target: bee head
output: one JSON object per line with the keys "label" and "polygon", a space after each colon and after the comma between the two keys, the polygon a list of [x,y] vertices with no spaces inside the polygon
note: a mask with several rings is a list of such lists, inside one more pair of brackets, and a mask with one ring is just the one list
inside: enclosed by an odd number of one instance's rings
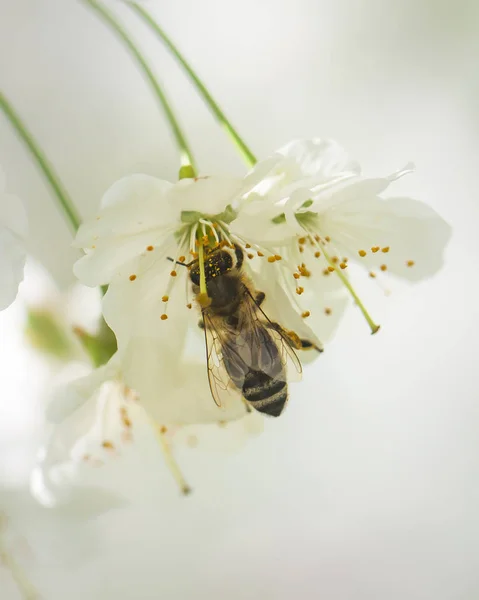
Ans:
{"label": "bee head", "polygon": [[[205,278],[207,282],[221,275],[223,275],[229,271],[235,266],[234,263],[233,258],[227,250],[215,250],[205,257]],[[196,285],[200,285],[200,267],[198,261],[196,261],[191,265],[190,272],[190,280]]]}

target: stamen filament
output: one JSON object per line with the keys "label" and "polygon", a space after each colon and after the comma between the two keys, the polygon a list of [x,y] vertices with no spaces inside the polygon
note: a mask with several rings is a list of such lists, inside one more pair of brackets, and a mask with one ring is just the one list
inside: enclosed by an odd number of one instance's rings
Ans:
{"label": "stamen filament", "polygon": [[329,256],[323,245],[322,251],[324,256],[331,267],[333,267],[337,275],[340,279],[343,284],[347,289],[353,298],[355,302],[361,311],[369,326],[373,335],[380,329],[379,325],[375,324],[364,305],[360,300],[351,284],[347,278],[344,274],[341,269],[336,268],[336,267]]}
{"label": "stamen filament", "polygon": [[201,240],[198,247],[198,256],[200,272],[200,294],[204,294],[207,298],[208,297],[206,285],[206,281],[204,261],[204,248]]}
{"label": "stamen filament", "polygon": [[197,90],[210,109],[216,119],[227,132],[238,149],[243,159],[250,168],[255,165],[257,160],[254,155],[210,94],[206,87],[180,52],[163,30],[143,7],[131,1],[129,5],[157,35],[163,43],[181,65],[189,76]]}
{"label": "stamen filament", "polygon": [[173,455],[170,447],[166,439],[165,432],[159,427],[159,438],[161,447],[165,458],[166,464],[178,485],[180,489],[182,494],[187,495],[192,491],[190,487],[187,483]]}
{"label": "stamen filament", "polygon": [[94,0],[83,0],[99,13],[104,20],[118,35],[123,41],[132,55],[137,61],[143,72],[150,83],[165,113],[179,151],[181,168],[180,174],[193,177],[196,176],[196,169],[194,157],[192,152],[170,104],[165,94],[153,72],[144,57],[128,34],[111,12]]}
{"label": "stamen filament", "polygon": [[57,199],[59,206],[75,232],[77,231],[81,223],[81,219],[71,199],[65,189],[58,176],[53,169],[47,158],[12,106],[4,95],[0,93],[0,106],[9,121],[31,153],[50,185]]}

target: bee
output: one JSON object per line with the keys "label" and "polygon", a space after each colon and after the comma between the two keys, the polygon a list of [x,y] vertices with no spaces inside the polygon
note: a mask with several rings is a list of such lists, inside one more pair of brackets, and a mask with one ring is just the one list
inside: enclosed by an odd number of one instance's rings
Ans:
{"label": "bee", "polygon": [[[249,405],[260,412],[276,417],[281,414],[288,400],[288,380],[299,379],[303,370],[294,349],[318,348],[309,341],[300,339],[294,332],[288,331],[268,318],[261,307],[266,294],[254,290],[252,283],[242,269],[244,256],[241,246],[235,245],[230,249],[219,247],[209,252],[204,258],[204,271],[209,304],[201,303],[202,320],[200,324],[205,333],[208,376],[211,392],[215,402],[219,407],[234,394],[240,396],[250,411]],[[200,291],[200,263],[196,260],[189,264],[189,276],[193,285],[193,292],[198,295]]]}

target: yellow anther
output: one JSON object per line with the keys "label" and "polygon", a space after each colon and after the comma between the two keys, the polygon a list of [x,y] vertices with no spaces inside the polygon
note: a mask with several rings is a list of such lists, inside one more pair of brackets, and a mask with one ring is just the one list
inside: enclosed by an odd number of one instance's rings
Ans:
{"label": "yellow anther", "polygon": [[304,248],[303,246],[299,246],[299,252],[302,253],[304,252]]}
{"label": "yellow anther", "polygon": [[193,308],[192,307],[192,304],[190,303],[189,303],[185,306],[189,309]]}
{"label": "yellow anther", "polygon": [[326,269],[323,269],[323,275],[327,276],[330,275],[330,270],[329,272],[328,268],[324,268]]}
{"label": "yellow anther", "polygon": [[304,288],[300,286],[296,288],[296,292],[299,296],[300,295],[304,292]]}
{"label": "yellow anther", "polygon": [[332,239],[328,236],[325,236],[325,240],[326,242],[330,242],[331,240]]}
{"label": "yellow anther", "polygon": [[165,313],[161,315],[160,318],[162,320],[167,320],[168,318],[167,313],[166,315]]}
{"label": "yellow anther", "polygon": [[131,281],[135,281],[137,277],[137,275],[135,274],[133,274],[129,276],[129,280]]}
{"label": "yellow anther", "polygon": [[247,244],[246,242],[245,247],[247,249],[251,248],[251,246],[248,242]]}
{"label": "yellow anther", "polygon": [[166,434],[167,432],[168,431],[166,426],[161,426],[159,429],[160,433],[162,434]]}
{"label": "yellow anther", "polygon": [[274,257],[277,260],[275,261],[279,261],[282,260],[282,256],[277,254],[275,254]]}
{"label": "yellow anther", "polygon": [[305,318],[309,317],[311,313],[309,312],[311,311],[307,311],[303,312],[301,316],[303,317],[301,318]]}
{"label": "yellow anther", "polygon": [[276,261],[276,257],[274,256],[269,256],[268,259],[267,259],[269,263],[274,263]]}
{"label": "yellow anther", "polygon": [[378,246],[374,246],[370,248],[373,253],[377,253],[380,249],[380,247]]}
{"label": "yellow anther", "polygon": [[162,300],[163,302],[167,302],[169,300],[169,296],[168,295],[164,295],[163,297],[162,295]]}
{"label": "yellow anther", "polygon": [[186,257],[182,255],[182,256],[179,257],[178,261],[180,262],[184,262],[186,259]]}
{"label": "yellow anther", "polygon": [[146,247],[146,250],[151,252],[152,251],[154,250],[154,246],[150,245]]}
{"label": "yellow anther", "polygon": [[306,241],[306,238],[304,237],[302,237],[298,239],[298,243],[301,245],[304,245]]}
{"label": "yellow anther", "polygon": [[388,246],[384,247],[380,250],[384,253],[388,253],[390,249],[390,247]]}
{"label": "yellow anther", "polygon": [[327,306],[324,310],[324,311],[326,315],[331,315],[332,311],[332,309],[328,307]]}
{"label": "yellow anther", "polygon": [[368,253],[364,250],[359,250],[358,253],[360,257],[365,257],[367,254]]}
{"label": "yellow anther", "polygon": [[175,277],[177,276],[177,272],[174,270],[173,269],[170,273],[170,276]]}
{"label": "yellow anther", "polygon": [[344,270],[345,269],[347,268],[347,264],[345,262],[341,262],[339,266],[340,266],[340,268]]}
{"label": "yellow anther", "polygon": [[335,270],[336,269],[332,266],[330,264],[327,268],[330,273],[334,272]]}
{"label": "yellow anther", "polygon": [[339,261],[338,257],[337,256],[333,256],[332,258],[331,256],[331,261],[333,264],[337,264]]}
{"label": "yellow anther", "polygon": [[293,276],[296,280],[300,278],[300,274],[298,273],[294,273]]}
{"label": "yellow anther", "polygon": [[381,271],[383,271],[383,272],[387,270],[387,266],[386,264],[382,264],[380,267]]}
{"label": "yellow anther", "polygon": [[317,250],[314,254],[315,258],[319,258],[321,255],[322,254],[318,251]]}
{"label": "yellow anther", "polygon": [[259,257],[263,257],[264,255],[261,251],[257,251],[257,256]]}
{"label": "yellow anther", "polygon": [[250,253],[247,254],[248,259],[252,259],[254,258],[254,254]]}
{"label": "yellow anther", "polygon": [[376,278],[376,274],[372,271],[369,272],[369,277],[372,278]]}
{"label": "yellow anther", "polygon": [[409,267],[410,267],[414,266],[415,262],[413,260],[409,260],[406,262],[406,266]]}
{"label": "yellow anther", "polygon": [[102,447],[105,449],[110,450],[114,450],[114,445],[111,441],[107,440],[106,440],[102,442]]}

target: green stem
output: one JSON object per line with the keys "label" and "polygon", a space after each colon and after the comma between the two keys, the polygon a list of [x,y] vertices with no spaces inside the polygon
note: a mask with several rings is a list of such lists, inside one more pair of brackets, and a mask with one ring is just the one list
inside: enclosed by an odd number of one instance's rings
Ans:
{"label": "green stem", "polygon": [[233,140],[246,163],[250,166],[254,166],[258,160],[254,155],[210,94],[206,87],[180,52],[163,30],[143,7],[133,2],[128,4],[153,30],[185,70],[215,117],[227,132]]}
{"label": "green stem", "polygon": [[30,151],[54,192],[60,206],[67,219],[70,223],[74,231],[78,230],[81,220],[72,201],[46,157],[10,103],[4,95],[0,93],[0,106],[13,127]]}
{"label": "green stem", "polygon": [[180,153],[181,166],[191,166],[196,173],[195,164],[192,152],[188,144],[171,106],[151,69],[143,56],[125,30],[111,12],[94,0],[83,0],[92,7],[117,34],[121,38],[132,55],[137,61],[151,85],[165,113],[173,134]]}

